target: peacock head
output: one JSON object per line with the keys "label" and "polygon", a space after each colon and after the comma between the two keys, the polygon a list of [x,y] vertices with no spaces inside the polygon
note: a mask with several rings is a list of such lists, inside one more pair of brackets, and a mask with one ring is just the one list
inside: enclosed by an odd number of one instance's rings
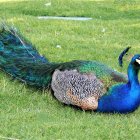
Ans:
{"label": "peacock head", "polygon": [[140,54],[137,54],[133,56],[130,63],[132,65],[136,68],[140,69]]}

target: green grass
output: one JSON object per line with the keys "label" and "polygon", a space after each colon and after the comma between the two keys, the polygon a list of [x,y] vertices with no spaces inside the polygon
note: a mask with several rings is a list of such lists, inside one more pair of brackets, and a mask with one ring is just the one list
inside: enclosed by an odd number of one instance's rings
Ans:
{"label": "green grass", "polygon": [[[99,0],[51,0],[52,5],[49,7],[45,7],[45,3],[50,2],[50,0],[38,0],[34,1],[28,0],[27,1],[21,0],[0,0],[0,17],[8,22],[8,23],[13,24],[30,40],[35,44],[40,53],[45,55],[50,61],[61,62],[69,61],[74,59],[93,60],[98,60],[110,66],[119,71],[126,73],[127,67],[130,60],[130,57],[125,58],[123,69],[119,68],[117,60],[119,53],[128,46],[132,47],[130,54],[139,53],[140,39],[140,0],[105,0],[101,1]],[[56,100],[49,91],[41,91],[29,87],[17,81],[12,81],[8,76],[1,72],[0,77],[0,137],[8,137],[26,140],[76,140],[80,139],[93,140],[93,139],[100,140],[123,140],[127,139],[132,140],[139,140],[140,136],[140,109],[139,109],[133,113],[125,115],[117,114],[104,114],[92,112],[85,112],[69,106],[65,106]],[[74,21],[52,20],[39,20],[35,17],[42,15],[61,16],[74,16],[91,17],[94,19],[90,21]],[[57,45],[61,45],[61,49],[55,47]]]}

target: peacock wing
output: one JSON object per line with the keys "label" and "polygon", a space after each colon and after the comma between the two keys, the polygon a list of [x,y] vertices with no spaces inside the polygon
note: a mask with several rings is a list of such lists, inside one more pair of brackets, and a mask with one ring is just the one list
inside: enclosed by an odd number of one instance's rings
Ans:
{"label": "peacock wing", "polygon": [[61,102],[65,103],[66,104],[70,104],[78,106],[85,110],[92,109],[92,110],[96,109],[98,102],[98,98],[104,94],[105,94],[106,90],[104,87],[103,83],[92,73],[86,74],[85,73],[83,74],[80,73],[76,70],[66,70],[64,71],[56,70],[53,74],[52,78],[51,87],[54,92],[54,96]]}
{"label": "peacock wing", "polygon": [[97,78],[101,80],[104,85],[104,86],[106,89],[107,91],[109,87],[115,84],[120,83],[125,83],[129,80],[128,79],[127,75],[119,72],[107,66],[106,65],[96,61],[85,61],[84,60],[83,65],[82,65],[78,68],[78,72],[79,71],[82,73],[91,73],[95,74]]}

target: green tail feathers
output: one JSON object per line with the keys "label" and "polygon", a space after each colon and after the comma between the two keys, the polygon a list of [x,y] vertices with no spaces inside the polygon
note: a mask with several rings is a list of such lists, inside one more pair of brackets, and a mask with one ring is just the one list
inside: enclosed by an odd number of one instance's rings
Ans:
{"label": "green tail feathers", "polygon": [[48,59],[43,56],[41,56],[32,44],[28,41],[15,29],[7,26],[8,25],[3,25],[0,30],[0,68],[15,78],[16,78],[30,85],[33,85],[37,87],[43,87],[48,88],[51,84],[52,76],[55,70],[58,69],[63,71],[66,70],[71,70],[75,69],[80,72],[83,73],[93,73],[100,79],[106,79],[103,77],[110,77],[109,79],[113,81],[118,82],[117,80],[119,79],[119,82],[124,82],[127,81],[127,77],[121,73],[117,72],[110,68],[105,65],[95,61],[80,61],[80,60],[63,63],[52,63],[48,61]]}
{"label": "green tail feathers", "polygon": [[14,29],[5,25],[3,25],[0,30],[0,68],[3,70],[7,73],[11,75],[15,78],[19,79],[27,83],[27,84],[34,85],[40,87],[45,87],[49,86],[51,79],[52,74],[58,65],[58,64],[49,63],[47,59],[43,56],[41,56],[32,44],[28,41]]}

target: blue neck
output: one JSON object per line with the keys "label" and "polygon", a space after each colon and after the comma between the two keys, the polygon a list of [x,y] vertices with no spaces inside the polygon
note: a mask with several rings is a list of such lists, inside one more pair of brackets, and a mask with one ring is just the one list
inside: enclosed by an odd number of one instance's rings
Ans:
{"label": "blue neck", "polygon": [[140,104],[140,88],[138,78],[138,74],[139,70],[136,68],[131,64],[130,64],[128,68],[128,79],[129,79],[127,84],[122,84],[116,85],[110,88],[109,93],[110,94],[106,94],[101,97],[98,102],[98,106],[97,111],[102,112],[108,112],[112,113],[116,112],[121,113],[126,113],[134,111]]}
{"label": "blue neck", "polygon": [[138,75],[139,70],[136,68],[131,64],[129,64],[128,71],[128,77],[129,81],[128,82],[129,86],[131,86],[131,88],[136,88],[134,87],[139,86]]}

